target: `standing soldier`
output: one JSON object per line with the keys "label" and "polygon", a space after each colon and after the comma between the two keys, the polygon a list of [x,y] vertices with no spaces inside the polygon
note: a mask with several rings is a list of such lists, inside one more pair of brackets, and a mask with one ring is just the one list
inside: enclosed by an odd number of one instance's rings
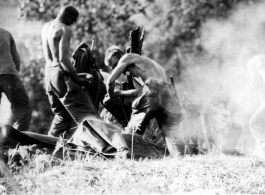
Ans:
{"label": "standing soldier", "polygon": [[75,23],[78,17],[79,13],[73,6],[68,5],[61,8],[56,18],[53,20],[45,24],[42,31],[42,40],[43,52],[45,57],[46,63],[45,69],[46,89],[51,107],[55,115],[48,134],[52,136],[58,136],[63,133],[69,131],[72,123],[72,118],[78,125],[86,118],[91,115],[96,116],[97,111],[94,105],[90,103],[85,92],[81,87],[89,84],[89,80],[85,78],[79,77],[74,67],[71,62],[70,46],[70,42],[72,35],[71,25]]}
{"label": "standing soldier", "polygon": [[18,53],[16,49],[16,45],[11,33],[4,29],[0,27],[0,93],[4,93],[7,97],[11,104],[11,109],[13,116],[13,123],[14,121],[13,127],[20,131],[27,131],[30,125],[31,115],[32,110],[31,110],[29,98],[26,92],[22,82],[19,77],[18,73],[20,70],[20,58]]}

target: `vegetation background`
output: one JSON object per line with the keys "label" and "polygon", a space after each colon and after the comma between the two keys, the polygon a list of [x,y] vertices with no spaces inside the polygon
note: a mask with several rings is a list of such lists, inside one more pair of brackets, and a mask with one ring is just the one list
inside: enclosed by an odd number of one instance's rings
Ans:
{"label": "vegetation background", "polygon": [[[259,53],[264,53],[264,36],[265,7],[262,0],[142,0],[135,1],[115,0],[11,0],[0,0],[0,26],[10,30],[14,36],[22,61],[21,77],[25,85],[33,106],[33,117],[30,131],[46,133],[53,117],[44,88],[43,78],[44,62],[41,47],[40,34],[43,22],[53,19],[61,6],[65,4],[71,4],[77,7],[80,12],[80,17],[75,27],[72,47],[73,51],[81,41],[91,43],[93,36],[97,37],[94,49],[98,66],[103,70],[108,71],[103,62],[105,49],[109,46],[115,44],[125,48],[128,44],[129,30],[139,26],[145,29],[146,35],[143,47],[143,54],[159,62],[167,72],[168,77],[173,76],[177,84],[178,95],[181,100],[183,109],[190,120],[186,120],[186,125],[191,129],[198,129],[201,122],[199,116],[211,112],[201,103],[213,99],[213,103],[217,105],[214,110],[223,120],[215,123],[220,128],[227,129],[228,115],[232,115],[233,120],[237,120],[247,129],[249,117],[255,108],[252,101],[253,97],[248,88],[245,64],[252,55]],[[113,194],[119,193],[137,194],[167,194],[189,192],[193,194],[211,194],[240,193],[245,194],[264,193],[264,162],[248,157],[233,157],[217,154],[201,155],[176,159],[165,158],[159,161],[145,159],[137,161],[123,160],[108,160],[89,155],[85,156],[75,156],[74,160],[67,155],[63,159],[52,156],[37,150],[36,155],[30,156],[27,151],[21,161],[23,167],[12,164],[11,159],[9,164],[14,176],[14,183],[18,182],[17,194],[86,194],[104,193]],[[15,194],[16,185],[12,185],[12,177],[1,178],[0,194]],[[9,113],[8,106],[2,99],[0,109],[1,123]],[[229,109],[227,98],[234,107]],[[246,140],[250,140],[251,136],[246,136]],[[220,108],[220,101],[224,103]]]}
{"label": "vegetation background", "polygon": [[[263,1],[257,0],[169,0],[165,1],[161,0],[133,0],[129,1],[121,0],[59,0],[0,0],[1,11],[6,14],[2,18],[2,23],[16,17],[11,22],[5,23],[5,26],[13,32],[20,53],[23,60],[21,75],[31,100],[33,107],[33,118],[30,130],[41,133],[45,133],[49,128],[53,116],[45,93],[43,79],[44,60],[42,54],[41,48],[40,33],[43,22],[46,22],[55,18],[61,6],[66,4],[70,4],[76,7],[80,12],[80,16],[77,22],[74,26],[74,36],[72,40],[72,51],[82,42],[91,43],[93,37],[96,37],[94,49],[98,66],[103,70],[108,71],[107,67],[105,67],[103,62],[105,49],[114,44],[124,48],[128,45],[128,41],[129,31],[139,26],[145,29],[146,35],[143,47],[143,54],[155,60],[161,64],[166,71],[168,76],[173,76],[177,84],[178,93],[181,100],[187,92],[196,95],[209,95],[219,89],[218,83],[212,80],[219,80],[213,76],[207,79],[212,81],[211,85],[205,85],[206,82],[205,78],[208,73],[203,67],[216,67],[220,71],[225,64],[224,56],[220,54],[220,44],[215,48],[211,48],[211,45],[205,43],[205,39],[210,40],[212,36],[204,32],[205,26],[209,29],[215,27],[209,24],[213,21],[223,24],[231,17],[235,10],[239,11],[238,7],[250,7]],[[229,33],[234,34],[227,29],[222,29],[222,34],[226,35]],[[219,41],[225,42],[225,37],[219,34]],[[234,50],[238,49],[238,53],[242,52],[242,48],[231,48]],[[10,10],[16,9],[16,13],[11,14]],[[248,51],[249,56],[255,52],[253,49],[252,53]]]}

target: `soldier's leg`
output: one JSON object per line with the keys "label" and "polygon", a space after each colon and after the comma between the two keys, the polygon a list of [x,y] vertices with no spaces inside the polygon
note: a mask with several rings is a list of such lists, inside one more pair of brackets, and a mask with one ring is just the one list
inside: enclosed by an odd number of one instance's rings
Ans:
{"label": "soldier's leg", "polygon": [[73,81],[69,78],[66,78],[67,91],[64,96],[60,98],[60,100],[63,105],[70,114],[77,124],[81,124],[85,119],[89,117],[100,118],[99,114],[90,96],[88,96],[84,89],[79,85]]}
{"label": "soldier's leg", "polygon": [[139,134],[143,135],[145,131],[147,126],[149,123],[151,119],[155,117],[155,113],[154,110],[157,100],[157,98],[153,96],[147,85],[145,85],[139,93],[137,98],[133,101],[132,106],[132,112],[130,120],[126,128],[127,133],[128,132],[132,132],[133,131],[138,133]]}
{"label": "soldier's leg", "polygon": [[29,129],[31,118],[32,109],[31,108],[29,98],[24,87],[22,82],[17,76],[13,75],[2,75],[2,77],[5,77],[4,92],[6,95],[11,104],[11,109],[13,116],[13,123],[14,121],[13,127],[18,130],[21,131],[26,131]]}
{"label": "soldier's leg", "polygon": [[48,96],[51,107],[52,110],[55,115],[48,133],[48,135],[58,137],[65,132],[67,132],[71,129],[70,128],[73,121],[72,117],[62,104],[57,96],[51,91],[52,92],[48,92]]}
{"label": "soldier's leg", "polygon": [[[184,137],[181,133],[180,126],[180,122],[177,122],[176,118],[171,120],[176,120],[176,121],[169,124],[164,124],[166,123],[161,122],[161,120],[157,119],[159,125],[161,129],[167,145],[169,151],[171,156],[175,156],[184,155],[185,153],[185,149],[188,150],[188,148],[185,148],[185,142]],[[187,151],[186,151],[187,153],[189,152]]]}
{"label": "soldier's leg", "polygon": [[154,118],[154,114],[153,116],[152,112],[145,112],[141,111],[143,112],[133,112],[131,116],[131,118],[126,128],[125,129],[126,133],[130,133],[135,132],[141,135],[143,135],[145,132],[147,126],[152,118]]}
{"label": "soldier's leg", "polygon": [[182,133],[180,128],[181,128],[180,124],[183,119],[183,115],[180,109],[180,105],[179,104],[176,100],[173,91],[172,86],[168,84],[162,83],[157,83],[156,86],[159,87],[159,93],[157,94],[159,101],[159,105],[156,106],[160,109],[157,110],[156,118],[165,138],[166,144],[167,144],[170,155],[174,156],[183,155],[185,152],[185,144],[184,136]]}

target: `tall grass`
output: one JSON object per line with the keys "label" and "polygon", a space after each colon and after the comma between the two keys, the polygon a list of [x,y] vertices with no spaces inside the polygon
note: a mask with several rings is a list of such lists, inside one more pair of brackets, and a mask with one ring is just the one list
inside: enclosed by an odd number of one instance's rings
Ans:
{"label": "tall grass", "polygon": [[[221,194],[230,193],[248,194],[265,193],[265,189],[264,182],[265,178],[264,163],[260,160],[249,157],[235,157],[215,154],[192,156],[187,156],[183,158],[173,158],[165,157],[162,159],[141,159],[137,161],[133,160],[120,158],[108,159],[97,154],[91,153],[82,154],[67,152],[62,156],[62,151],[58,151],[57,156],[37,150],[30,158],[21,158],[19,165],[12,164],[12,176],[6,174],[2,171],[5,176],[0,179],[0,194],[87,194],[180,194],[184,193],[197,194]],[[11,177],[14,182],[10,182]]]}

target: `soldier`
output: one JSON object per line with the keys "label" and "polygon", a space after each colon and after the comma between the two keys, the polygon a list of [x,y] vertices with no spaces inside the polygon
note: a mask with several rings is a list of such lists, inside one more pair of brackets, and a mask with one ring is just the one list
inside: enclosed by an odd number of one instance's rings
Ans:
{"label": "soldier", "polygon": [[[109,56],[105,56],[105,59],[109,62],[107,64],[113,68],[113,70],[107,82],[107,94],[103,102],[106,104],[115,96],[123,96],[135,98],[132,104],[132,111],[131,118],[127,127],[127,129],[138,132],[139,134],[143,134],[147,125],[152,118],[156,118],[165,138],[168,149],[172,156],[177,156],[180,154],[184,154],[185,143],[180,131],[180,123],[182,120],[182,115],[179,104],[175,99],[173,92],[172,85],[167,83],[167,78],[164,70],[158,63],[146,57],[134,53],[130,53],[123,55],[122,50],[112,46],[113,50],[114,51],[108,50]],[[121,74],[126,72],[129,72],[137,82],[133,82],[135,89],[123,90],[114,89],[115,85],[115,82]]]}
{"label": "soldier", "polygon": [[78,125],[87,117],[92,115],[95,116],[97,112],[96,108],[89,101],[86,94],[82,88],[82,86],[89,84],[89,80],[85,78],[79,77],[74,67],[71,62],[70,46],[70,42],[72,35],[71,25],[75,23],[78,17],[79,13],[73,6],[68,5],[61,8],[56,18],[53,20],[45,24],[42,30],[42,40],[43,52],[46,60],[45,73],[46,90],[52,110],[55,115],[48,134],[52,136],[58,136],[64,132],[69,130],[73,119]]}
{"label": "soldier", "polygon": [[22,82],[19,77],[18,73],[20,70],[20,58],[18,53],[16,49],[16,45],[11,33],[4,29],[0,27],[0,93],[4,93],[7,97],[11,104],[11,109],[13,116],[13,123],[14,121],[13,127],[20,131],[26,131],[29,129],[31,117],[32,110],[31,110],[29,98],[26,92]]}

